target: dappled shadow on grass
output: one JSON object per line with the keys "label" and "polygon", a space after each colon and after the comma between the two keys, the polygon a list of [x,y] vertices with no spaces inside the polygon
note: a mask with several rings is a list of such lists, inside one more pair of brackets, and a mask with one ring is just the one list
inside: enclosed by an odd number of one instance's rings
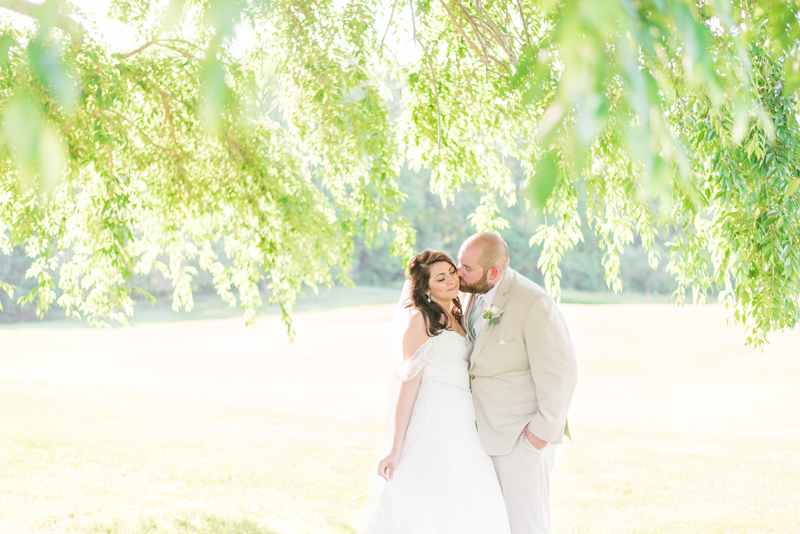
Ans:
{"label": "dappled shadow on grass", "polygon": [[282,534],[276,531],[259,526],[256,522],[244,519],[240,520],[226,519],[211,515],[203,516],[186,515],[178,518],[174,518],[167,522],[160,522],[152,518],[144,518],[136,525],[127,525],[119,521],[98,525],[84,532],[88,534],[159,534],[163,533],[178,534]]}
{"label": "dappled shadow on grass", "polygon": [[174,522],[177,532],[190,534],[279,534],[278,532],[261,527],[257,524],[248,520],[238,520],[240,521],[227,520],[213,516],[203,516],[205,517],[186,519],[176,519]]}

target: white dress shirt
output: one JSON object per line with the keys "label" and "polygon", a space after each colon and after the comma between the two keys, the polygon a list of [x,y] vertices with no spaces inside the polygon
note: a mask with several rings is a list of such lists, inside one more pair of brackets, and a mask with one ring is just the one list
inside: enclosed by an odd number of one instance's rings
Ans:
{"label": "white dress shirt", "polygon": [[[485,294],[481,295],[484,301],[484,310],[490,304],[492,303],[496,293],[505,274],[504,272],[496,282],[492,288],[488,290]],[[482,313],[476,318],[474,329],[476,333],[476,338],[479,334],[485,321]],[[478,295],[475,295],[473,299],[476,299]]]}

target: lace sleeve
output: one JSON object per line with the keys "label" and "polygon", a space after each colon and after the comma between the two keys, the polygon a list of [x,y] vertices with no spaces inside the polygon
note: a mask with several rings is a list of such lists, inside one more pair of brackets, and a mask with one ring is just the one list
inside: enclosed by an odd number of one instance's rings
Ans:
{"label": "lace sleeve", "polygon": [[405,361],[394,373],[393,377],[403,382],[408,381],[417,375],[423,368],[430,358],[432,353],[431,346],[432,336],[422,344],[417,350],[412,357]]}

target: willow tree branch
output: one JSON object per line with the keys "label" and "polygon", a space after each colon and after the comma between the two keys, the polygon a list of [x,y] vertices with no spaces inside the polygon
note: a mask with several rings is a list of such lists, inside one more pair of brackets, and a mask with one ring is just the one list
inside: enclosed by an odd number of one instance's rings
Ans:
{"label": "willow tree branch", "polygon": [[384,42],[392,23],[394,14],[399,0],[395,0],[392,7],[390,18],[383,36],[378,50],[383,50]]}
{"label": "willow tree branch", "polygon": [[[480,0],[476,0],[476,4],[475,2],[479,22],[482,28],[489,33],[493,34],[492,28],[490,28],[483,16],[483,11],[486,11],[482,8]],[[499,39],[497,35],[491,35],[491,38],[501,46],[509,57],[510,57],[509,51],[506,49],[504,44],[501,39]],[[486,37],[484,36],[484,41],[486,41]]]}
{"label": "willow tree branch", "polygon": [[184,166],[182,161],[184,154],[177,139],[173,120],[167,100],[166,95],[162,92],[160,95],[165,113],[171,136],[177,154],[175,158],[183,182],[190,197],[193,197],[193,192],[190,184],[188,180],[188,174]]}
{"label": "willow tree branch", "polygon": [[517,4],[522,22],[524,29],[527,43],[530,47],[531,44],[528,26],[522,7],[521,0],[517,0]]}
{"label": "willow tree branch", "polygon": [[512,64],[516,64],[516,54],[514,50],[512,36],[502,32],[486,9],[482,7],[481,2],[478,0],[476,4],[481,25],[488,31],[492,38],[505,52]]}
{"label": "willow tree branch", "polygon": [[115,175],[115,167],[113,155],[113,152],[111,148],[110,144],[105,145],[109,162],[110,169],[109,170],[111,176],[114,177]]}
{"label": "willow tree branch", "polygon": [[[121,60],[126,59],[143,51],[151,46],[160,46],[176,52],[182,56],[189,59],[197,59],[196,57],[180,49],[163,43],[164,40],[154,40],[145,43],[138,48],[129,52],[122,54],[117,54],[117,58]],[[172,41],[179,41],[177,40],[169,40]]]}
{"label": "willow tree branch", "polygon": [[480,40],[482,47],[487,58],[491,59],[506,70],[508,70],[508,66],[493,56],[488,51],[486,33],[489,33],[492,40],[502,48],[509,57],[510,62],[514,60],[501,36],[493,31],[485,22],[481,14],[480,4],[478,4],[478,23],[474,18],[460,0],[454,0]]}
{"label": "willow tree branch", "polygon": [[444,0],[440,0],[440,2],[445,9],[452,22],[454,26],[473,50],[483,63],[486,63],[488,60],[481,52],[471,39],[469,38],[464,30],[457,20],[454,14],[450,8],[445,2]]}
{"label": "willow tree branch", "polygon": [[149,41],[144,44],[138,48],[134,50],[124,54],[118,54],[118,59],[125,59],[141,52],[147,48],[155,44],[155,41]]}
{"label": "willow tree branch", "polygon": [[[490,53],[488,49],[484,32],[478,25],[473,17],[466,8],[459,0],[455,0],[455,4],[460,8],[460,12],[471,26],[481,45],[482,51],[475,51],[478,55],[486,59],[485,63],[487,70],[487,78],[489,74],[488,61],[489,59],[507,71],[510,70],[508,66]],[[456,26],[461,30],[463,35],[463,31],[456,21],[454,16],[448,8],[448,13]],[[496,40],[493,36],[493,40],[496,41]]]}
{"label": "willow tree branch", "polygon": [[[143,138],[149,145],[163,153],[168,154],[170,150],[156,143],[138,126],[129,118],[122,114],[114,110],[107,108],[98,108],[104,111],[110,112],[132,126]],[[98,112],[95,116],[99,116]]]}
{"label": "willow tree branch", "polygon": [[438,92],[438,84],[436,78],[435,71],[427,49],[422,40],[418,38],[416,27],[414,9],[414,4],[413,0],[410,0],[410,4],[412,17],[412,27],[414,40],[418,42],[422,48],[427,60],[431,72],[433,84],[437,116],[437,130],[438,148],[441,149],[441,137],[442,133],[441,122],[442,124]]}
{"label": "willow tree branch", "polygon": [[[0,0],[0,8],[4,8],[15,13],[40,21],[45,20],[47,23],[47,27],[56,27],[62,30],[68,34],[74,39],[80,40],[86,31],[81,25],[67,15],[60,7],[51,2],[44,4],[31,2],[23,0]],[[56,13],[54,17],[54,9]]]}
{"label": "willow tree branch", "polygon": [[187,40],[174,38],[163,38],[158,40],[160,42],[172,42],[181,43],[194,48],[199,51],[204,51],[203,47],[197,44]]}
{"label": "willow tree branch", "polygon": [[[455,2],[460,8],[467,21],[472,27],[481,45],[482,50],[485,57],[489,58],[489,54],[487,48],[484,36],[480,29],[479,29],[466,8],[459,0],[455,0]],[[489,76],[488,65],[487,63],[487,82]]]}

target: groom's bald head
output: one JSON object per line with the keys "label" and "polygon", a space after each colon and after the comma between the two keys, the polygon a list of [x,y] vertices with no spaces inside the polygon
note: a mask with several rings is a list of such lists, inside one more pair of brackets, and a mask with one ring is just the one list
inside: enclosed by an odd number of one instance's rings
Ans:
{"label": "groom's bald head", "polygon": [[471,236],[462,244],[461,251],[465,252],[469,251],[477,258],[477,262],[483,270],[488,270],[496,267],[501,273],[505,272],[509,265],[509,258],[508,249],[504,241],[498,234],[491,232],[481,232]]}
{"label": "groom's bald head", "polygon": [[459,264],[457,270],[460,282],[460,290],[469,293],[485,293],[494,286],[506,271],[509,265],[509,258],[507,246],[499,235],[491,232],[483,232],[474,235],[467,239],[462,245],[458,255]]}

